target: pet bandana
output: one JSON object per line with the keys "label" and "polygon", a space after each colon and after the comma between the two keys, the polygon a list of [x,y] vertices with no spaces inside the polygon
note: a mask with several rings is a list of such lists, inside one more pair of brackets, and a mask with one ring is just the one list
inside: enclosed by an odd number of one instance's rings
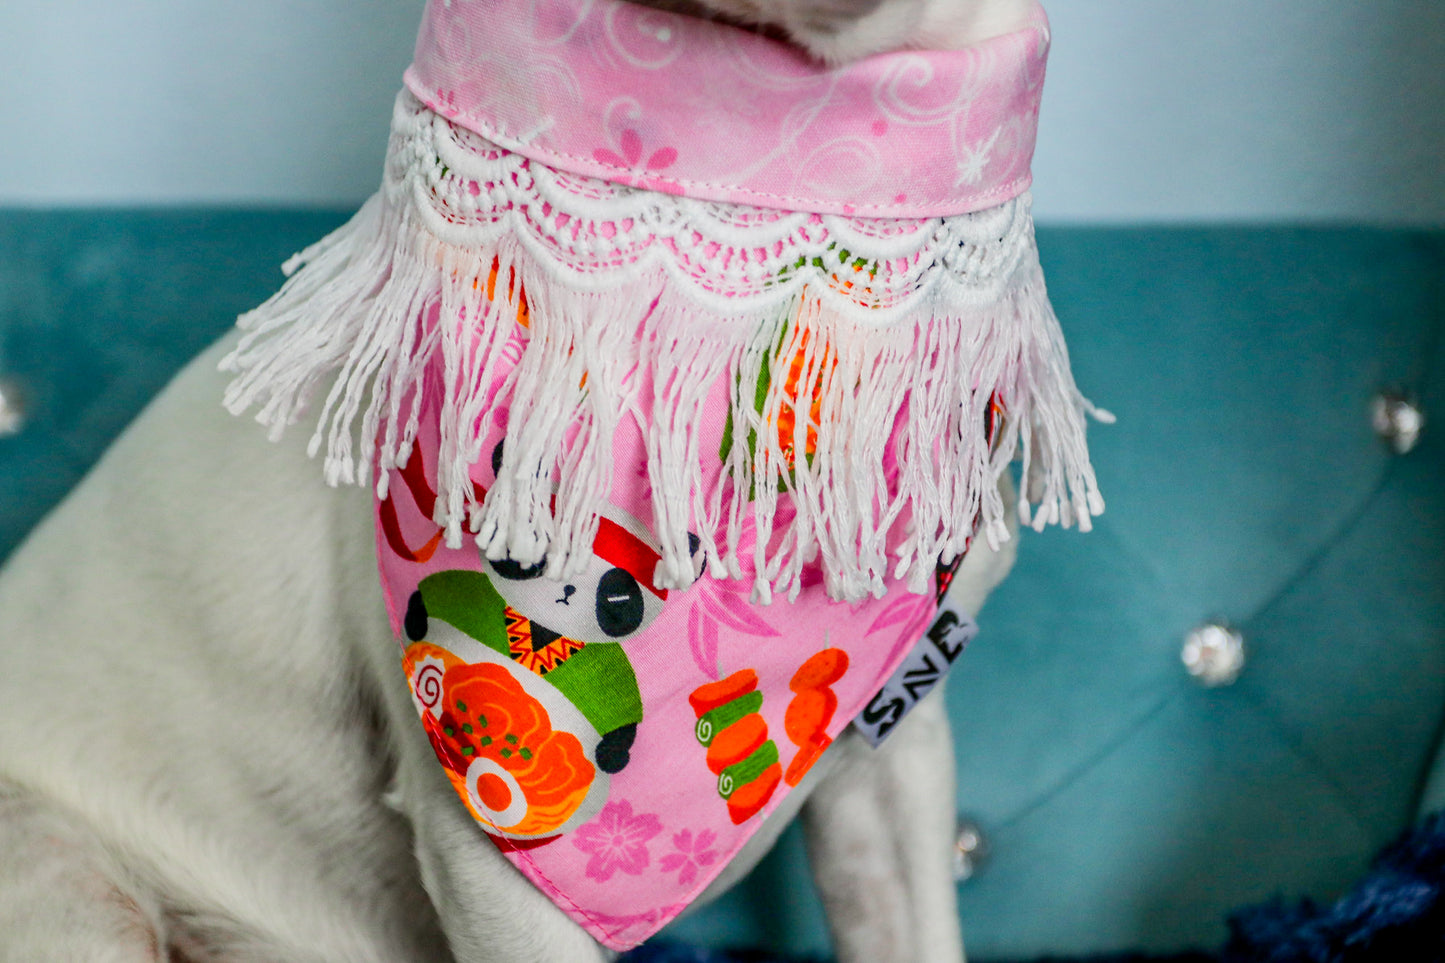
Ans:
{"label": "pet bandana", "polygon": [[287,262],[288,281],[271,300],[244,317],[225,404],[236,414],[253,406],[274,435],[296,420],[319,385],[328,385],[311,445],[329,482],[374,485],[380,580],[420,720],[462,803],[512,863],[600,942],[619,950],[638,944],[688,906],[869,701],[904,704],[888,686],[937,610],[938,590],[973,537],[1007,538],[997,481],[1017,454],[1025,464],[1024,521],[1087,525],[1103,508],[1084,444],[1085,414],[1038,265],[1027,188],[1049,33],[1040,9],[1021,30],[958,51],[893,53],[834,69],[749,31],[609,0],[431,0],[394,115],[383,187],[346,226]]}

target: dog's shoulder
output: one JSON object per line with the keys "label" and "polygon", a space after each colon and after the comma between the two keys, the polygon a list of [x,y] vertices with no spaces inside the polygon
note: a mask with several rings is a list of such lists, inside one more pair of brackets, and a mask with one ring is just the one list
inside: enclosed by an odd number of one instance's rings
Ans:
{"label": "dog's shoulder", "polygon": [[370,494],[364,490],[327,488],[299,430],[272,444],[258,425],[229,415],[220,403],[227,377],[216,369],[230,337],[191,363],[123,434],[75,491],[43,521],[0,574],[0,779],[74,816],[172,904],[234,934],[316,930],[311,938],[353,927],[356,948],[385,946],[393,939],[378,931],[395,915],[380,908],[395,892],[418,893],[417,882],[376,879],[377,856],[396,866],[409,866],[409,832],[400,817],[380,803],[391,767],[390,733],[377,691],[380,657],[394,647],[375,571]]}

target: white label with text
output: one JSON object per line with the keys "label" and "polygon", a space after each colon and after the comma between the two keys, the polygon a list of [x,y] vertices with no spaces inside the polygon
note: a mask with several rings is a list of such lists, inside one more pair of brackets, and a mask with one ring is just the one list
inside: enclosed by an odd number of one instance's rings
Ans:
{"label": "white label with text", "polygon": [[903,662],[855,720],[853,724],[874,748],[878,747],[920,700],[940,682],[978,631],[978,626],[968,614],[945,601],[927,630]]}

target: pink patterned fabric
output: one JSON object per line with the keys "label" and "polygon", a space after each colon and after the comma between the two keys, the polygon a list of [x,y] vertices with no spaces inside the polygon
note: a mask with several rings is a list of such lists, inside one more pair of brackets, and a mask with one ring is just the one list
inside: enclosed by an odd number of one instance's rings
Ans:
{"label": "pink patterned fabric", "polygon": [[796,49],[742,30],[611,0],[430,0],[406,84],[431,109],[508,149],[557,169],[689,197],[816,213],[922,218],[982,210],[1027,190],[1049,43],[1048,21],[1039,7],[1026,28],[955,52],[891,52],[840,69],[821,66]]}
{"label": "pink patterned fabric", "polygon": [[[436,469],[447,367],[434,361],[421,393],[419,433],[407,466],[392,469],[377,502],[379,562],[409,681],[437,755],[470,813],[521,871],[599,941],[620,950],[640,943],[681,911],[718,873],[893,672],[936,611],[933,596],[910,593],[898,578],[853,605],[829,599],[821,560],[804,566],[795,595],[758,607],[750,518],[736,552],[745,565],[730,578],[702,576],[688,587],[660,577],[661,549],[646,522],[655,515],[647,442],[633,419],[618,424],[611,443],[612,483],[591,553],[573,551],[566,573],[494,558],[469,540],[445,539],[436,519]],[[788,47],[744,31],[609,0],[533,0],[502,5],[480,0],[431,0],[406,85],[432,112],[554,172],[698,199],[822,214],[927,218],[994,208],[1027,186],[1049,35],[1041,9],[1027,28],[960,52],[897,52],[842,69],[824,69]],[[469,472],[475,502],[483,503],[516,433],[507,432],[514,369],[529,349],[525,319],[512,348],[493,369],[477,460]],[[723,485],[734,437],[736,373],[717,376],[694,437],[706,459],[701,489]],[[814,451],[793,453],[795,411],[807,404],[797,373],[816,365],[805,339],[772,362],[794,368],[780,420],[752,429],[784,443],[783,479]],[[507,210],[527,168],[471,192],[492,202],[476,216]],[[889,438],[884,471],[897,487],[897,457]],[[795,507],[783,496],[775,525],[785,531]],[[716,545],[722,532],[700,532],[693,545]],[[454,233],[473,216],[460,211],[446,218]],[[638,400],[657,397],[645,383],[628,389]],[[462,315],[429,324],[466,326]],[[658,417],[644,401],[643,424]],[[694,572],[707,567],[697,548]]]}
{"label": "pink patterned fabric", "polygon": [[[703,576],[685,590],[657,590],[651,583],[658,550],[642,520],[652,510],[642,433],[630,422],[616,432],[611,496],[590,558],[578,573],[554,579],[535,568],[488,560],[472,541],[450,550],[433,519],[436,397],[422,400],[421,436],[407,468],[391,472],[388,498],[377,501],[378,559],[394,630],[404,641],[404,667],[423,725],[460,798],[480,826],[527,877],[599,941],[618,950],[637,945],[682,911],[722,869],[907,655],[936,611],[935,596],[912,594],[898,581],[883,596],[851,605],[828,599],[817,562],[806,568],[799,597],[765,606],[750,605],[751,572],[732,580]],[[470,477],[480,497],[493,485],[507,419],[505,371],[495,387],[483,451],[494,454],[475,465]],[[715,383],[700,442],[713,452],[725,445],[730,377]]]}

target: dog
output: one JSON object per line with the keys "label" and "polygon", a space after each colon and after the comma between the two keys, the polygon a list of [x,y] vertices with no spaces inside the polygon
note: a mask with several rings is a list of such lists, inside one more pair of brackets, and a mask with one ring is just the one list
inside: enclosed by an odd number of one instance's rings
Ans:
{"label": "dog", "polygon": [[646,0],[646,5],[696,16],[704,16],[777,31],[824,62],[839,64],[889,50],[914,49],[957,49],[1014,30],[1027,16],[1033,4],[1028,0],[831,0]]}
{"label": "dog", "polygon": [[[191,363],[109,450],[81,485],[35,530],[0,573],[0,961],[94,961],[136,963],[589,961],[613,958],[517,872],[465,812],[435,759],[400,674],[377,579],[371,495],[366,489],[325,487],[296,432],[275,443],[219,406],[226,379],[216,367],[237,341],[232,334]],[[840,961],[960,961],[963,955],[951,873],[955,773],[941,691],[935,689],[876,751],[850,731],[837,740],[698,902],[724,891],[753,867],[799,811]],[[837,62],[889,47],[962,45],[1007,29],[1029,5],[1018,0],[714,0],[695,12],[781,31],[820,58]],[[966,556],[950,591],[955,605],[974,613],[1012,564],[1012,541],[993,551],[980,541]]]}

